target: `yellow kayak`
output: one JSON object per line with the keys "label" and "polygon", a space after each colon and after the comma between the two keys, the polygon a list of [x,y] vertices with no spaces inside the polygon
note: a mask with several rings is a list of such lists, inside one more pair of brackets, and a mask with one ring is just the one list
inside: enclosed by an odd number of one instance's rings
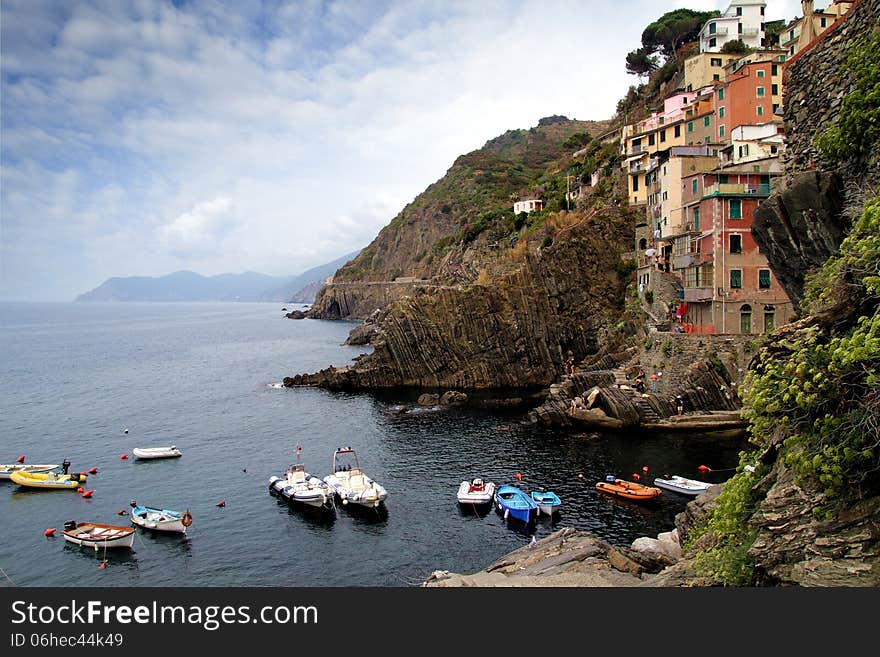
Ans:
{"label": "yellow kayak", "polygon": [[58,474],[53,472],[45,473],[34,473],[21,471],[17,471],[10,474],[10,479],[15,483],[19,485],[32,488],[49,489],[77,489],[86,479],[85,475]]}

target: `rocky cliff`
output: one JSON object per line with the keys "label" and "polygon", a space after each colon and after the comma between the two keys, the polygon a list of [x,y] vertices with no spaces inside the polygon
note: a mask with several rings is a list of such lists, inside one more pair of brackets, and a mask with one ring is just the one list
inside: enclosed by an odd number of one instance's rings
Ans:
{"label": "rocky cliff", "polygon": [[494,259],[485,263],[484,273],[472,284],[419,286],[364,322],[372,337],[373,353],[360,357],[352,366],[286,378],[286,385],[315,385],[333,388],[376,388],[402,386],[471,389],[547,386],[560,375],[568,351],[580,358],[596,351],[604,335],[616,324],[621,312],[629,272],[620,255],[632,241],[632,219],[627,209],[611,205],[587,214],[567,213],[549,221],[548,226],[560,226],[551,234],[524,235],[516,249],[499,249]]}

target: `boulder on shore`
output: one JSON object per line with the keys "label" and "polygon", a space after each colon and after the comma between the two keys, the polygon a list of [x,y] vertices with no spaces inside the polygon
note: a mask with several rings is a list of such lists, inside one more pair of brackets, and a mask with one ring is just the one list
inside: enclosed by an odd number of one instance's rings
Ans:
{"label": "boulder on shore", "polygon": [[466,404],[468,401],[468,395],[459,391],[451,390],[446,392],[440,397],[439,402],[441,406],[460,406]]}

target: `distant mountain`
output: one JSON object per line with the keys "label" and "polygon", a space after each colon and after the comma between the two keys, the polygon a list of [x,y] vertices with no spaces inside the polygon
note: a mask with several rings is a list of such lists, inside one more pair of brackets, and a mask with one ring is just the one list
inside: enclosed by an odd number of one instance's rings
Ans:
{"label": "distant mountain", "polygon": [[293,303],[306,303],[310,304],[314,302],[315,297],[327,278],[334,275],[337,270],[356,257],[361,252],[359,250],[343,256],[331,262],[312,268],[289,280],[283,286],[267,291],[267,295],[272,295],[271,299],[262,299],[266,301],[282,300]]}
{"label": "distant mountain", "polygon": [[287,302],[298,301],[312,304],[316,290],[309,296],[305,288],[334,274],[337,269],[356,256],[358,252],[354,252],[324,265],[312,268],[297,276],[280,277],[251,272],[236,274],[229,273],[206,277],[191,271],[180,271],[161,277],[115,277],[107,280],[95,289],[79,295],[75,300],[79,302]]}

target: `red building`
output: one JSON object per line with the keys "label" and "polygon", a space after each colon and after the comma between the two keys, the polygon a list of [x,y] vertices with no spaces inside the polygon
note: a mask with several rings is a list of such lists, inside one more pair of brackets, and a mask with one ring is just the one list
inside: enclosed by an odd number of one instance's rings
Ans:
{"label": "red building", "polygon": [[684,298],[679,311],[685,332],[744,334],[766,332],[789,321],[793,313],[791,303],[753,239],[751,229],[755,208],[770,194],[771,178],[780,172],[778,158],[768,158],[688,176],[682,179],[682,200],[686,232],[671,237],[673,272],[679,277],[684,289]]}

